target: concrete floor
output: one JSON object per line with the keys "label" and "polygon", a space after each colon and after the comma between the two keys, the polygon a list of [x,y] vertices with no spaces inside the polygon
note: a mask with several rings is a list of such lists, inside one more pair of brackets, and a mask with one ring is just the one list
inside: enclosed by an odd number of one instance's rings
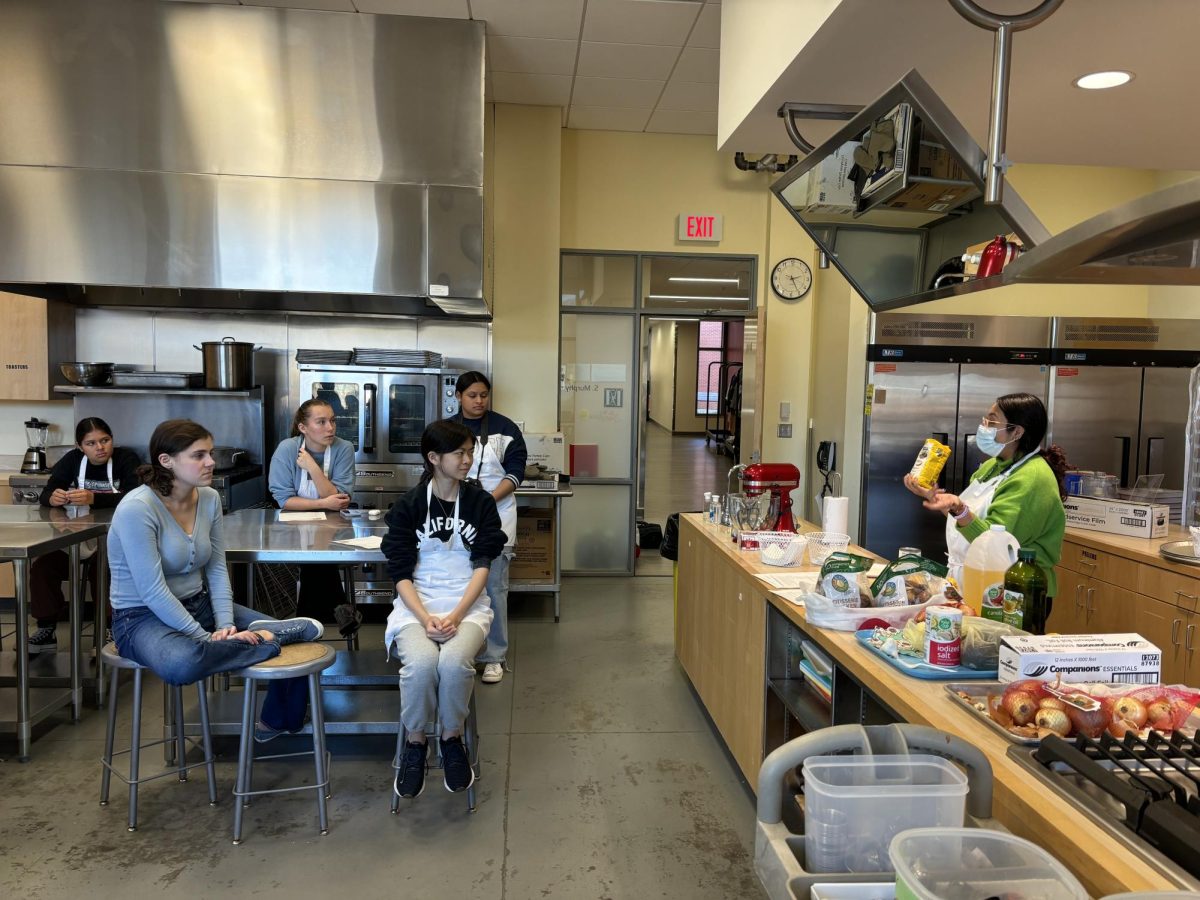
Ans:
{"label": "concrete floor", "polygon": [[[761,896],[752,868],[753,800],[707,721],[672,654],[672,580],[670,578],[566,579],[561,624],[555,625],[537,595],[513,596],[511,672],[499,686],[478,685],[483,775],[476,814],[468,814],[464,796],[448,794],[432,771],[424,795],[389,815],[392,738],[333,739],[331,831],[320,838],[311,794],[258,798],[247,811],[246,841],[234,848],[230,836],[236,747],[219,741],[219,806],[208,807],[202,767],[185,785],[167,777],[142,788],[139,831],[126,833],[124,787],[114,780],[113,802],[104,809],[97,804],[105,716],[90,708],[79,725],[53,720],[39,728],[30,764],[15,762],[15,743],[0,741],[0,895],[20,898],[278,896],[309,898],[411,896],[416,890],[472,898],[736,898]],[[274,772],[256,767],[256,788],[289,776],[311,778],[311,763],[287,762]],[[146,693],[145,733],[161,729],[161,695],[156,685]],[[143,773],[162,766],[158,749],[143,754]],[[381,626],[367,626],[363,644],[381,640]],[[303,749],[307,739],[291,738],[285,749]],[[121,734],[129,734],[126,699]]]}

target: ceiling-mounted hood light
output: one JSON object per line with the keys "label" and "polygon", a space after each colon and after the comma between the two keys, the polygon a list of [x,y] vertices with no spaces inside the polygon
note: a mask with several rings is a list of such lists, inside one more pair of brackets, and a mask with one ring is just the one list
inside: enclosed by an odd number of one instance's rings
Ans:
{"label": "ceiling-mounted hood light", "polygon": [[1121,86],[1130,82],[1134,77],[1133,73],[1121,70],[1112,70],[1110,71],[1102,71],[1086,74],[1075,79],[1072,83],[1077,87],[1088,90],[1102,90]]}

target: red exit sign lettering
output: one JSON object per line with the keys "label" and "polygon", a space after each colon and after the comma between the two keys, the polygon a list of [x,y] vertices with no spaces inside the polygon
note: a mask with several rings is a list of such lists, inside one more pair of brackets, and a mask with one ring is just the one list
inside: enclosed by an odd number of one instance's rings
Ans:
{"label": "red exit sign lettering", "polygon": [[678,226],[677,240],[684,241],[719,242],[722,238],[723,226],[723,216],[718,214],[704,213],[679,213],[677,222]]}

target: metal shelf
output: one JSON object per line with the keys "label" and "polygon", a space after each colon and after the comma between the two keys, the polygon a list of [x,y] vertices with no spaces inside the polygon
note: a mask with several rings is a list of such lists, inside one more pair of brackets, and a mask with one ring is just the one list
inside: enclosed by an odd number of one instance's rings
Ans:
{"label": "metal shelf", "polygon": [[832,723],[832,708],[809,687],[803,679],[768,679],[768,686],[779,699],[790,714],[796,718],[805,731],[810,732],[829,727]]}
{"label": "metal shelf", "polygon": [[212,397],[248,397],[261,395],[262,389],[260,385],[248,390],[220,390],[197,388],[119,387],[92,387],[70,385],[54,387],[54,392],[68,394],[135,394],[139,395],[164,394],[176,396],[197,395]]}

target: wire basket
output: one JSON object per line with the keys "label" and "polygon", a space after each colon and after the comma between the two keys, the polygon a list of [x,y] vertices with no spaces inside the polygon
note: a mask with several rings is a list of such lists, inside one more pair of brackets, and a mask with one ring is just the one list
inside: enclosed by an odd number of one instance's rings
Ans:
{"label": "wire basket", "polygon": [[809,557],[811,564],[821,566],[833,552],[844,552],[848,547],[850,539],[848,534],[827,532],[813,532],[806,535],[809,545]]}
{"label": "wire basket", "polygon": [[759,559],[762,564],[784,567],[800,565],[808,542],[805,537],[791,532],[758,532]]}

